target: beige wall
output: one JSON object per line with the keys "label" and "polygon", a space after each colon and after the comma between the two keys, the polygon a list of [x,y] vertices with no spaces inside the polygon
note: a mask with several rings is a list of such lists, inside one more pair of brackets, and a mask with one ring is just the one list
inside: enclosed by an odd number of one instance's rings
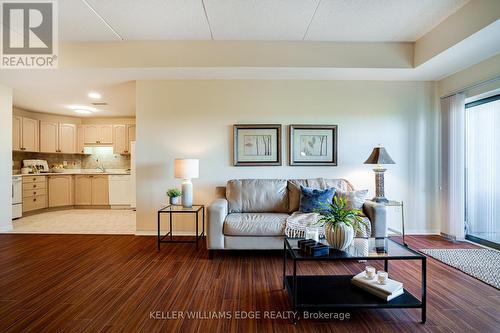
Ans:
{"label": "beige wall", "polygon": [[[455,91],[463,89],[478,83],[500,77],[500,53],[475,65],[454,74],[443,79],[438,82],[438,93],[441,97]],[[490,90],[500,88],[500,81],[474,90],[473,94],[478,94]]]}
{"label": "beige wall", "polygon": [[[194,157],[200,159],[200,178],[193,181],[195,202],[208,204],[213,198],[215,186],[223,185],[231,178],[262,178],[339,177],[348,178],[358,189],[369,188],[373,195],[374,182],[371,167],[362,165],[374,146],[380,143],[385,145],[397,164],[389,166],[386,178],[386,194],[392,199],[405,200],[408,220],[407,229],[411,232],[435,232],[439,229],[436,217],[436,131],[435,84],[426,82],[309,81],[255,81],[213,80],[179,81],[137,81],[137,227],[138,233],[153,233],[156,229],[156,211],[165,201],[165,189],[180,185],[180,181],[173,178],[173,159],[179,157]],[[235,167],[231,166],[232,125],[236,123],[329,124],[339,124],[338,167],[290,167],[285,164],[280,167]],[[177,230],[191,233],[193,228],[180,225]]]}
{"label": "beige wall", "polygon": [[12,202],[11,198],[12,188],[11,166],[12,146],[12,89],[0,84],[0,162],[0,230],[7,230],[11,228],[12,210]]}

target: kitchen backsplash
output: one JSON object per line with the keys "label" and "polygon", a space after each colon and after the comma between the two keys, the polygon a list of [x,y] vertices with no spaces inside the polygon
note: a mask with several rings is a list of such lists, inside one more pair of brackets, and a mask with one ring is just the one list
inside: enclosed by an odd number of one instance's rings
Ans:
{"label": "kitchen backsplash", "polygon": [[130,159],[130,155],[112,154],[107,154],[103,155],[83,155],[81,161],[81,168],[86,169],[91,169],[99,167],[101,165],[107,169],[129,169],[131,164]]}
{"label": "kitchen backsplash", "polygon": [[[13,152],[13,171],[17,171],[21,169],[22,165],[22,160],[29,159],[46,159],[50,168],[54,164],[63,164],[63,160],[67,162],[66,169],[93,169],[102,164],[103,168],[114,169],[130,169],[130,155],[111,154],[97,155],[62,154],[41,153],[23,152]],[[99,163],[95,161],[98,159]]]}

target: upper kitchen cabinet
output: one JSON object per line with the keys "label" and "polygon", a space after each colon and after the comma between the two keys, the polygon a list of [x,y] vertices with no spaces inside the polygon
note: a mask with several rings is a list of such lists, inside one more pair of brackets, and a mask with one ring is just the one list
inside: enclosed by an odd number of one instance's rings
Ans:
{"label": "upper kitchen cabinet", "polygon": [[22,142],[23,146],[22,146],[21,150],[28,151],[39,152],[39,121],[34,119],[23,117],[22,122]]}
{"label": "upper kitchen cabinet", "polygon": [[84,149],[85,144],[84,135],[84,126],[82,125],[78,125],[77,130],[77,152],[82,154],[85,152]]}
{"label": "upper kitchen cabinet", "polygon": [[13,137],[12,138],[13,150],[21,150],[22,144],[22,117],[13,115],[13,129],[12,133]]}
{"label": "upper kitchen cabinet", "polygon": [[136,126],[134,125],[127,125],[128,135],[128,140],[129,142],[134,141],[136,141]]}
{"label": "upper kitchen cabinet", "polygon": [[56,152],[73,154],[77,152],[77,125],[73,124],[65,124],[63,123],[40,121],[40,152]]}
{"label": "upper kitchen cabinet", "polygon": [[39,152],[39,125],[38,120],[33,119],[14,115],[13,118],[13,150],[27,151],[34,152]]}
{"label": "upper kitchen cabinet", "polygon": [[58,127],[59,127],[57,122],[52,122],[40,121],[40,152],[48,152],[52,153],[55,152],[59,152],[58,143],[59,142],[58,137],[58,131],[59,133]]}
{"label": "upper kitchen cabinet", "polygon": [[92,145],[95,144],[113,144],[113,125],[83,125],[83,130],[84,144]]}
{"label": "upper kitchen cabinet", "polygon": [[77,125],[73,124],[69,124],[59,123],[59,152],[66,153],[76,153],[80,151],[77,146],[78,136],[77,129]]}
{"label": "upper kitchen cabinet", "polygon": [[115,154],[127,154],[129,149],[128,146],[128,130],[126,125],[114,125],[113,128],[114,133],[113,144],[113,150]]}

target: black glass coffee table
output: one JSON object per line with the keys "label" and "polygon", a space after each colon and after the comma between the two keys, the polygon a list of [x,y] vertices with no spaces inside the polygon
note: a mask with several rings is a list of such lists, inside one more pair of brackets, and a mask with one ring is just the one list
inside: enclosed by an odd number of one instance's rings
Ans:
{"label": "black glass coffee table", "polygon": [[[291,238],[285,237],[284,242],[283,273],[283,288],[287,290],[290,297],[294,311],[324,311],[330,309],[342,309],[347,310],[351,309],[390,308],[421,308],[421,322],[426,322],[426,257],[408,247],[386,238],[381,239],[367,238],[355,238],[352,245],[344,251],[330,249],[329,254],[324,256],[316,257],[303,253],[299,250],[298,243],[302,238]],[[298,263],[302,261],[341,261],[344,260],[383,260],[385,269],[389,273],[389,260],[414,260],[421,261],[421,295],[419,299],[405,289],[403,294],[387,302],[351,284],[352,275],[297,275]],[[292,259],[292,274],[288,274],[287,269],[288,258]],[[325,239],[319,241],[328,245]]]}

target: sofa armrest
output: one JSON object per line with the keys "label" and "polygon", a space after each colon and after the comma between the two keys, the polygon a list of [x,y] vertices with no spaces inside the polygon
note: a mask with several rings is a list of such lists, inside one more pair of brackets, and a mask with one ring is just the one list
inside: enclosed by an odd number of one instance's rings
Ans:
{"label": "sofa armrest", "polygon": [[208,230],[207,239],[207,245],[208,249],[224,249],[224,245],[223,226],[225,219],[228,213],[228,200],[220,198],[213,201],[208,207],[207,232]]}
{"label": "sofa armrest", "polygon": [[387,225],[386,210],[386,206],[383,204],[368,200],[363,203],[363,212],[369,219],[371,223],[372,237],[387,237]]}

